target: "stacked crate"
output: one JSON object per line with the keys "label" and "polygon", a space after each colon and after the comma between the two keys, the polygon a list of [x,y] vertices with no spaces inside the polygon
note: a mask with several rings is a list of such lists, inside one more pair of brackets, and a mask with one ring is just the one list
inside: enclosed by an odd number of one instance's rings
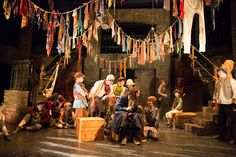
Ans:
{"label": "stacked crate", "polygon": [[88,141],[100,140],[104,138],[104,123],[105,123],[104,119],[97,117],[81,117],[77,119],[76,120],[76,134],[79,141],[79,142]]}
{"label": "stacked crate", "polygon": [[18,123],[20,119],[21,118],[23,117],[27,110],[28,102],[28,91],[10,90],[5,90],[4,93],[4,101],[2,104],[2,111],[3,113],[6,117],[6,122],[11,123]]}

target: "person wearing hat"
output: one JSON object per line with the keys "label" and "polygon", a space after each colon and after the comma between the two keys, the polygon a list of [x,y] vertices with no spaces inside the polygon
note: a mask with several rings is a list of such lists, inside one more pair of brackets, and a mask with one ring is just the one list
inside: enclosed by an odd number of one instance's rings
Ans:
{"label": "person wearing hat", "polygon": [[56,115],[52,113],[57,113],[57,111],[60,111],[61,107],[63,107],[64,102],[65,104],[65,98],[61,95],[57,93],[53,93],[51,96],[47,97],[46,96],[45,105],[46,109],[49,111],[50,119],[50,126],[54,126],[56,122],[55,117],[56,119]]}
{"label": "person wearing hat", "polygon": [[133,80],[132,79],[128,79],[126,82],[126,87],[127,85],[128,91],[129,91],[134,88],[135,84]]}
{"label": "person wearing hat", "polygon": [[21,120],[16,129],[16,130],[13,131],[13,134],[15,134],[20,131],[24,128],[29,131],[37,131],[41,129],[49,126],[50,124],[50,118],[49,111],[45,108],[44,103],[45,102],[38,102],[34,108],[30,109],[28,114],[26,114],[22,120]]}
{"label": "person wearing hat", "polygon": [[104,118],[105,114],[105,108],[102,101],[109,97],[111,94],[111,86],[113,83],[115,79],[114,75],[110,74],[105,78],[107,79],[103,80],[96,81],[90,92],[89,96],[90,100],[90,104],[89,106],[90,112],[90,116],[95,117],[93,116],[98,116],[102,118]]}
{"label": "person wearing hat", "polygon": [[0,109],[0,128],[2,131],[4,136],[4,140],[6,141],[10,141],[9,134],[8,130],[5,123],[5,115],[1,113],[2,107]]}
{"label": "person wearing hat", "polygon": [[72,104],[70,102],[66,102],[64,105],[64,106],[60,112],[60,115],[58,123],[56,125],[57,128],[69,128],[73,126],[74,124],[75,113],[74,112],[72,108]]}
{"label": "person wearing hat", "polygon": [[147,139],[148,137],[154,140],[157,140],[159,136],[158,127],[159,129],[159,109],[156,107],[157,99],[155,96],[149,96],[147,100],[147,104],[148,106],[144,108],[145,113],[146,125],[144,128],[144,135]]}
{"label": "person wearing hat", "polygon": [[173,104],[170,111],[165,114],[165,116],[167,120],[168,123],[166,124],[171,127],[172,125],[173,119],[173,115],[178,114],[176,113],[181,113],[182,111],[182,107],[183,101],[181,97],[181,91],[177,89],[173,91],[173,93],[175,97],[173,103]]}
{"label": "person wearing hat", "polygon": [[76,72],[74,76],[75,80],[75,83],[73,89],[74,102],[73,103],[73,109],[75,109],[75,119],[79,117],[86,117],[88,116],[87,109],[88,105],[86,97],[88,94],[84,84],[83,83],[85,76],[80,72]]}
{"label": "person wearing hat", "polygon": [[113,94],[116,96],[121,96],[125,94],[126,88],[124,87],[125,83],[125,78],[123,77],[119,77],[117,80],[117,84],[112,85],[111,92]]}
{"label": "person wearing hat", "polygon": [[228,135],[227,133],[227,129],[231,131],[233,126],[232,124],[227,128],[226,124],[228,123],[226,122],[230,122],[230,116],[233,111],[233,104],[236,104],[236,79],[235,81],[232,77],[231,71],[232,72],[234,66],[234,62],[231,60],[226,60],[221,66],[218,70],[217,75],[218,73],[218,77],[216,77],[214,94],[213,95],[213,103],[218,105],[216,107],[218,110],[218,132],[219,136],[217,136],[217,139],[222,140],[224,141]]}

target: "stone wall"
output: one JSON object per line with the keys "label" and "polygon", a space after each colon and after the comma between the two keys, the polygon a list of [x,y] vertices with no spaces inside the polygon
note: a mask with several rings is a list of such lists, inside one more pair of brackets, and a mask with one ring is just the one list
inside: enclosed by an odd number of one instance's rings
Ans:
{"label": "stone wall", "polygon": [[[169,110],[170,106],[171,91],[171,66],[172,62],[169,54],[166,54],[164,62],[160,61],[156,61],[152,63],[147,63],[143,66],[136,66],[135,77],[135,81],[140,87],[145,89],[141,89],[141,104],[146,104],[146,100],[147,96],[151,95],[155,95],[156,91],[156,79],[163,79],[166,81],[169,98],[164,103],[167,105],[163,105],[163,113],[168,110]],[[150,25],[154,25],[154,26],[158,32],[162,32],[169,28],[170,24],[170,13],[163,9],[118,9],[115,11],[115,15],[112,15],[115,19],[117,23],[138,23]],[[101,69],[96,65],[94,63],[92,59],[88,57],[86,57],[84,65],[84,72],[87,77],[85,81],[89,89],[93,85],[95,81],[101,79],[105,79],[106,75],[108,74],[108,70],[101,67]],[[95,49],[96,53],[100,53],[100,42],[94,44],[96,45]],[[118,71],[115,76],[118,77]],[[110,13],[113,13],[112,9]],[[101,35],[99,37],[101,40]],[[132,70],[128,68],[127,70]]]}

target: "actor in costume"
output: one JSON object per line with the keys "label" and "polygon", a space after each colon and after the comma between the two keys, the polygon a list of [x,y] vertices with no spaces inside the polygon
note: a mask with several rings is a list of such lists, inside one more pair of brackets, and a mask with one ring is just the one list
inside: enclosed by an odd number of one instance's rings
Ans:
{"label": "actor in costume", "polygon": [[129,91],[135,87],[135,84],[133,80],[132,79],[128,79],[126,82],[126,87],[127,85],[128,91]]}
{"label": "actor in costume", "polygon": [[231,125],[230,132],[230,138],[231,138],[229,143],[232,144],[236,144],[236,104],[233,104],[233,109],[232,107],[233,111],[231,112],[230,119],[230,127]]}
{"label": "actor in costume", "polygon": [[89,96],[90,100],[90,107],[89,105],[90,111],[90,116],[95,117],[93,116],[98,116],[102,118],[106,117],[105,116],[105,105],[103,104],[103,100],[104,100],[110,96],[111,94],[111,86],[113,83],[115,79],[114,75],[110,74],[105,78],[107,79],[103,80],[96,81],[90,92]]}
{"label": "actor in costume", "polygon": [[174,115],[178,113],[181,113],[182,111],[183,106],[181,105],[183,105],[183,101],[181,97],[181,91],[177,90],[173,90],[175,91],[173,93],[175,97],[173,103],[173,104],[170,111],[165,114],[165,116],[167,120],[168,123],[167,124],[168,126],[172,126],[173,118]]}
{"label": "actor in costume", "polygon": [[75,82],[73,90],[73,94],[74,98],[73,107],[75,110],[75,119],[79,117],[87,117],[88,115],[87,109],[88,105],[86,97],[88,94],[84,84],[83,85],[84,78],[85,76],[80,72],[76,72],[74,76],[75,80]]}
{"label": "actor in costume", "polygon": [[132,139],[135,144],[140,145],[141,143],[142,133],[143,135],[144,120],[141,113],[142,113],[142,107],[140,106],[136,106],[136,100],[139,95],[140,95],[140,91],[136,89],[131,89],[133,90],[130,90],[127,96],[120,96],[117,101],[115,105],[115,118],[112,124],[111,128],[115,133],[119,135],[119,141],[120,139],[122,145],[125,145],[128,137]]}
{"label": "actor in costume", "polygon": [[126,89],[124,86],[125,84],[125,78],[123,77],[119,77],[117,80],[117,84],[112,85],[111,88],[112,86],[111,90],[111,94],[114,94],[116,97],[123,96],[125,95]]}
{"label": "actor in costume", "polygon": [[2,108],[0,111],[0,128],[2,131],[4,136],[3,136],[5,141],[10,141],[9,134],[8,130],[5,123],[5,115],[1,113]]}
{"label": "actor in costume", "polygon": [[36,131],[40,130],[49,126],[50,122],[50,118],[48,110],[44,107],[44,103],[40,103],[42,102],[38,103],[35,105],[37,106],[32,109],[30,109],[29,113],[25,115],[23,119],[18,125],[15,131],[13,131],[13,135],[24,128],[29,131]]}
{"label": "actor in costume", "polygon": [[60,112],[60,115],[59,120],[57,125],[56,123],[56,127],[59,128],[69,128],[73,127],[74,124],[75,114],[72,108],[72,104],[70,102],[66,102],[68,103],[65,103],[63,108],[62,108]]}
{"label": "actor in costume", "polygon": [[[226,140],[224,139],[228,136],[227,133],[227,129],[226,124],[230,119],[230,115],[233,111],[233,105],[231,105],[236,103],[236,80],[233,79],[231,73],[234,66],[234,62],[231,60],[226,60],[218,70],[218,76],[216,80],[215,86],[215,90],[213,96],[213,102],[216,104],[218,104],[218,131],[219,135],[217,138],[221,140]],[[229,129],[233,126],[229,126],[228,130]]]}
{"label": "actor in costume", "polygon": [[165,85],[165,81],[163,80],[159,80],[157,87],[157,97],[158,101],[157,105],[158,109],[160,109],[161,103],[163,99],[167,97]]}
{"label": "actor in costume", "polygon": [[59,109],[64,106],[63,105],[65,102],[65,98],[61,95],[57,93],[53,93],[51,96],[46,98],[45,104],[48,110],[49,110],[49,114],[52,118],[53,116],[53,111],[55,108],[59,108]]}
{"label": "actor in costume", "polygon": [[159,110],[156,106],[157,102],[157,100],[155,96],[149,96],[147,101],[148,107],[145,107],[144,109],[145,113],[146,125],[144,128],[144,137],[154,139],[152,140],[157,140],[159,136],[158,127],[159,129]]}

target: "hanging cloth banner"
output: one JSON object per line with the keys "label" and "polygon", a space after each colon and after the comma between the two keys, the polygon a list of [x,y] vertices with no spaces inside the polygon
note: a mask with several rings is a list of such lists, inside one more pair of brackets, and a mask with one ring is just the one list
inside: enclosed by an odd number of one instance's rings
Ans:
{"label": "hanging cloth banner", "polygon": [[199,51],[201,52],[205,52],[206,39],[205,28],[204,9],[204,4],[203,0],[193,0],[195,1],[189,0],[185,0],[184,3],[184,9],[186,14],[185,15],[183,20],[184,26],[183,34],[184,52],[186,54],[190,54],[191,40],[191,34],[193,19],[196,12],[199,16]]}
{"label": "hanging cloth banner", "polygon": [[[155,45],[152,41],[149,45],[150,49],[150,53],[149,62],[152,63],[155,59],[156,61],[155,52]],[[159,58],[158,57],[158,59],[159,59]]]}
{"label": "hanging cloth banner", "polygon": [[27,19],[28,11],[28,0],[21,0],[20,5],[20,11],[19,12],[21,16],[22,14],[21,28],[26,27],[24,26],[28,26],[28,17]]}
{"label": "hanging cloth banner", "polygon": [[78,58],[79,62],[81,60],[82,48],[82,40],[80,36],[78,39],[77,37],[77,46]]}
{"label": "hanging cloth banner", "polygon": [[88,3],[85,7],[84,14],[84,29],[86,30],[88,28],[89,14],[88,7]]}
{"label": "hanging cloth banner", "polygon": [[11,5],[10,0],[4,0],[3,4],[4,14],[6,19],[8,20],[10,18],[11,12]]}
{"label": "hanging cloth banner", "polygon": [[184,0],[180,0],[179,9],[180,7],[180,19],[183,20],[184,16]]}
{"label": "hanging cloth banner", "polygon": [[173,0],[173,9],[172,16],[177,17],[178,17],[178,13],[177,0]]}
{"label": "hanging cloth banner", "polygon": [[78,35],[78,20],[79,22],[78,18],[77,9],[74,9],[73,12],[72,16],[73,18],[73,37],[79,36]]}
{"label": "hanging cloth banner", "polygon": [[119,76],[122,77],[122,71],[123,67],[122,66],[122,62],[120,62],[119,71]]}
{"label": "hanging cloth banner", "polygon": [[83,31],[84,31],[83,27],[82,16],[82,8],[80,8],[79,11],[79,15],[78,28],[78,34],[81,35],[82,35]]}
{"label": "hanging cloth banner", "polygon": [[57,48],[59,53],[64,53],[65,51],[64,47],[65,49],[65,46],[64,45],[66,33],[66,23],[63,15],[61,15],[60,20],[60,24],[58,34],[58,44]]}
{"label": "hanging cloth banner", "polygon": [[48,13],[46,12],[44,12],[43,19],[44,19],[43,24],[43,28],[45,31],[48,27]]}
{"label": "hanging cloth banner", "polygon": [[59,26],[59,22],[57,18],[57,16],[54,11],[50,16],[50,20],[48,25],[47,34],[47,38],[46,45],[47,55],[50,56],[51,51],[54,40],[54,36],[55,28]]}
{"label": "hanging cloth banner", "polygon": [[127,64],[127,59],[124,59],[124,67],[123,70],[125,79],[126,78],[126,74]]}
{"label": "hanging cloth banner", "polygon": [[93,37],[93,25],[91,25],[88,29],[88,39],[90,42],[92,35]]}
{"label": "hanging cloth banner", "polygon": [[118,30],[117,35],[118,33],[117,41],[117,45],[120,45],[121,43],[121,29],[122,28],[118,27]]}

